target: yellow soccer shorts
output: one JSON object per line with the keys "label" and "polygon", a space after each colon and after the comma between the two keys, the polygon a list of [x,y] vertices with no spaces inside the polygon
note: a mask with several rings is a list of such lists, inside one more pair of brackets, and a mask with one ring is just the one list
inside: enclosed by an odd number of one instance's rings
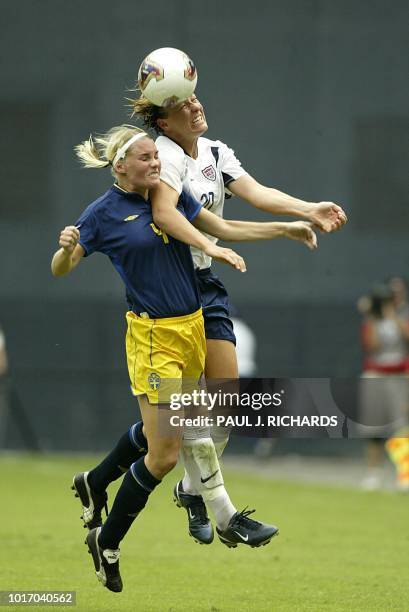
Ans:
{"label": "yellow soccer shorts", "polygon": [[172,394],[176,393],[189,392],[196,388],[204,370],[206,351],[206,344],[202,311],[201,309],[191,314],[177,317],[158,319],[143,318],[130,311],[126,315],[127,323],[126,346],[127,362],[132,392],[136,396],[146,394],[150,403],[155,404],[169,403]]}

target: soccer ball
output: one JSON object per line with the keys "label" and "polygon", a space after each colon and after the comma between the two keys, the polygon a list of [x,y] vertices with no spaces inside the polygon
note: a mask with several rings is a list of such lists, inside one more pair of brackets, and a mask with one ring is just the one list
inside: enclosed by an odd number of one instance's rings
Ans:
{"label": "soccer ball", "polygon": [[166,107],[172,106],[185,100],[193,94],[197,83],[197,73],[196,68],[192,60],[184,52],[174,48],[160,48],[150,53],[143,61],[140,66],[138,74],[138,85],[143,95],[154,105]]}

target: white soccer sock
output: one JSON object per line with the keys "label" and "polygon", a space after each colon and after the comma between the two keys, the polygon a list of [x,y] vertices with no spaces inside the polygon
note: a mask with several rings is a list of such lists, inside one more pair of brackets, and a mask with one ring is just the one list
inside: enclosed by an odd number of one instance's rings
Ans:
{"label": "white soccer sock", "polygon": [[219,441],[213,440],[217,456],[219,458],[221,457],[228,442],[229,438],[227,437],[224,439]]}
{"label": "white soccer sock", "polygon": [[193,495],[197,495],[199,494],[197,490],[194,487],[192,480],[189,475],[185,467],[185,473],[182,482],[183,491],[189,494]]}
{"label": "white soccer sock", "polygon": [[[200,495],[199,491],[195,488],[195,484],[200,478],[196,464],[193,458],[188,455],[182,451],[181,455],[185,469],[185,473],[182,481],[183,491],[189,494],[194,495]],[[195,474],[195,478],[194,479],[193,474]]]}
{"label": "white soccer sock", "polygon": [[201,495],[196,485],[200,481],[200,471],[192,452],[186,449],[196,443],[195,440],[206,440],[210,437],[209,428],[194,427],[190,427],[185,430],[180,457],[181,458],[185,468],[185,473],[182,482],[184,492],[194,495]]}
{"label": "white soccer sock", "polygon": [[[188,473],[183,480],[183,487],[186,492],[202,495],[205,503],[214,516],[219,529],[224,530],[227,526],[231,518],[236,511],[224,486],[221,470],[213,442],[210,438],[201,438],[203,439],[183,440],[182,449],[182,455],[184,463]],[[188,491],[185,487],[185,479],[186,477],[186,486],[190,488]]]}
{"label": "white soccer sock", "polygon": [[221,457],[228,442],[231,428],[229,427],[213,426],[211,429],[211,435],[216,451],[218,459]]}
{"label": "white soccer sock", "polygon": [[[217,526],[221,530],[226,529],[232,516],[237,512],[236,508],[232,503],[224,485],[220,485],[214,489],[208,490],[203,489],[201,493],[206,505],[210,510],[214,516]],[[209,496],[210,492],[212,496]]]}
{"label": "white soccer sock", "polygon": [[[196,483],[199,475],[198,470],[196,463],[193,457],[183,456],[183,460],[185,468],[185,473],[182,482],[183,490],[188,493],[195,495],[198,495],[199,493],[195,487],[194,480],[190,475],[196,474]],[[229,438],[228,436],[217,440],[212,437],[217,457],[220,458],[228,442]]]}

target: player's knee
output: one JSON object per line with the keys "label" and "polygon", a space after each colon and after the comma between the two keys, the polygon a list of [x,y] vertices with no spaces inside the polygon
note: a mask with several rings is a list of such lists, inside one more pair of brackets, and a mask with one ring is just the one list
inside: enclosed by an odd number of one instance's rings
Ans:
{"label": "player's knee", "polygon": [[170,451],[156,455],[151,455],[150,459],[150,463],[154,469],[156,473],[161,475],[161,477],[165,476],[168,473],[176,466],[178,458],[178,452],[171,450]]}
{"label": "player's knee", "polygon": [[167,471],[165,472],[167,473],[174,469],[177,464],[178,458],[178,453],[172,453],[167,457],[164,465]]}
{"label": "player's knee", "polygon": [[169,473],[176,465],[177,463],[177,457],[171,456],[161,458],[158,462],[157,465],[158,472],[162,473],[162,477]]}

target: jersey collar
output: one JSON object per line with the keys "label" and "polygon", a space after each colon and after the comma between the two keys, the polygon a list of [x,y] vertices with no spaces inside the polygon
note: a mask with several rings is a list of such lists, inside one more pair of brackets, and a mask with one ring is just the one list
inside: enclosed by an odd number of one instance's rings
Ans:
{"label": "jersey collar", "polygon": [[149,200],[147,201],[139,194],[135,192],[129,192],[119,186],[118,184],[114,183],[111,188],[114,192],[119,194],[126,198],[131,200],[140,202],[144,204],[148,204]]}

